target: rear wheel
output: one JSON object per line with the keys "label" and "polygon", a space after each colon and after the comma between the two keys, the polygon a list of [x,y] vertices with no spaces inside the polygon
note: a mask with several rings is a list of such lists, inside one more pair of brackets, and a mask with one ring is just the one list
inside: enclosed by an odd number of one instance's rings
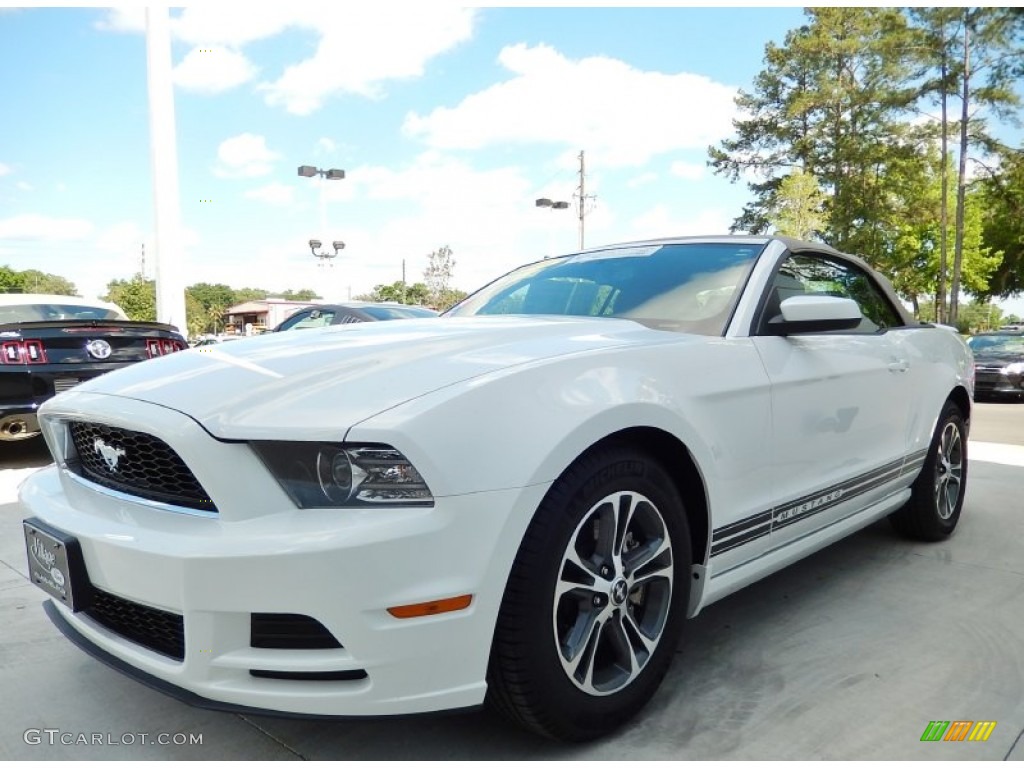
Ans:
{"label": "rear wheel", "polygon": [[927,541],[937,541],[949,536],[957,526],[965,496],[968,466],[966,429],[961,410],[953,403],[947,401],[936,427],[926,460],[918,477],[912,487],[912,495],[908,503],[889,518],[894,528],[903,535]]}
{"label": "rear wheel", "polygon": [[533,519],[516,558],[499,614],[488,677],[490,703],[520,724],[557,739],[580,741],[599,737],[625,723],[650,699],[667,670],[680,636],[689,592],[690,542],[683,506],[670,478],[654,459],[625,447],[602,448],[578,461],[552,487]]}

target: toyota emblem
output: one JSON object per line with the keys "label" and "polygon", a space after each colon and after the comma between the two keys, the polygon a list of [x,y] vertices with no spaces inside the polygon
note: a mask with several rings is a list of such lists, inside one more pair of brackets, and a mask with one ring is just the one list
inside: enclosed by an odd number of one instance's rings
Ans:
{"label": "toyota emblem", "polygon": [[98,339],[90,341],[86,344],[86,349],[93,358],[100,360],[104,360],[110,357],[112,353],[112,349],[109,343],[104,340]]}

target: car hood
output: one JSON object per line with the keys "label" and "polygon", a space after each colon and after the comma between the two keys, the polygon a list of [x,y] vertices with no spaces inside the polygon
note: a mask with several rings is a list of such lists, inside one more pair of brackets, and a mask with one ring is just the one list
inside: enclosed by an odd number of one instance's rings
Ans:
{"label": "car hood", "polygon": [[289,331],[185,351],[110,373],[82,384],[71,391],[101,393],[155,403],[189,415],[217,438],[255,439],[300,434],[306,439],[338,439],[348,427],[380,412],[452,384],[514,366],[585,351],[619,346],[680,340],[680,335],[648,329],[630,320],[550,317],[470,317],[396,321],[331,327],[320,330]]}

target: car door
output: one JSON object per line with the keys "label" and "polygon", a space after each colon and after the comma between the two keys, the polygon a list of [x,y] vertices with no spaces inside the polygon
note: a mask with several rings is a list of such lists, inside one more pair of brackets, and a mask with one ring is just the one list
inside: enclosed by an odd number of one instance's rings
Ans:
{"label": "car door", "polygon": [[[901,326],[903,321],[873,279],[861,266],[834,255],[803,252],[782,257],[757,323],[754,341],[771,383],[772,431],[770,452],[775,481],[770,549],[775,549],[833,523],[892,492],[906,452],[907,414],[911,396],[906,356],[899,340],[887,330]],[[831,295],[856,300],[865,318],[854,330],[784,336],[773,334],[767,322],[778,313],[781,301],[795,295]]]}

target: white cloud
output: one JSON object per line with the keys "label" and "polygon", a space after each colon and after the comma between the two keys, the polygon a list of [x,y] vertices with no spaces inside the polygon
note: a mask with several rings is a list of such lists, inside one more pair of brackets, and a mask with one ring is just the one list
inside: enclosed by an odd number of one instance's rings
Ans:
{"label": "white cloud", "polygon": [[332,155],[337,151],[338,147],[335,141],[327,137],[322,137],[317,141],[315,151],[319,154],[323,154]]}
{"label": "white cloud", "polygon": [[276,182],[264,186],[247,191],[244,196],[249,199],[259,200],[272,205],[288,205],[294,200],[295,186]]}
{"label": "white cloud", "polygon": [[658,174],[652,171],[648,171],[630,179],[626,183],[627,188],[636,188],[655,182],[658,178]]}
{"label": "white cloud", "polygon": [[118,32],[138,32],[145,31],[145,6],[122,6],[109,9],[104,17],[94,24],[95,28],[103,31]]}
{"label": "white cloud", "polygon": [[[170,27],[174,39],[194,45],[222,45],[237,46],[276,35],[295,22],[303,7],[311,11],[315,5],[310,3],[288,4],[263,3],[254,13],[252,9],[240,9],[238,5],[227,3],[209,3],[170,12]],[[133,5],[112,8],[93,26],[103,31],[127,33],[140,33],[146,30],[146,5]]]}
{"label": "white cloud", "polygon": [[89,236],[93,230],[93,224],[85,219],[75,218],[57,218],[34,214],[23,214],[0,220],[0,240],[57,241],[67,241],[80,240]]}
{"label": "white cloud", "polygon": [[678,161],[671,164],[670,171],[672,175],[688,180],[696,181],[704,178],[706,171],[706,166],[702,163],[693,163]]}
{"label": "white cloud", "polygon": [[[137,223],[126,221],[107,227],[98,234],[94,242],[95,247],[101,252],[109,254],[137,254],[141,263],[143,245],[153,237],[143,232]],[[154,254],[150,248],[150,258]]]}
{"label": "white cloud", "polygon": [[629,221],[630,237],[643,238],[650,237],[652,232],[662,233],[667,236],[706,235],[716,235],[727,231],[734,217],[724,210],[711,208],[695,211],[689,208],[675,210],[664,204],[659,204]]}
{"label": "white cloud", "polygon": [[210,94],[220,93],[247,82],[255,77],[258,70],[244,55],[237,51],[221,47],[193,48],[173,70],[174,83],[186,90]]}
{"label": "white cloud", "polygon": [[12,172],[12,168],[4,163],[0,163],[0,176],[4,176],[9,174]]}
{"label": "white cloud", "polygon": [[735,89],[699,75],[682,72],[674,74],[638,70],[621,61],[601,56],[570,60],[549,46],[519,44],[503,48],[498,59],[513,77],[466,98],[454,108],[441,107],[426,115],[408,114],[403,128],[407,135],[421,138],[433,147],[447,149],[476,149],[513,142],[556,143],[585,148],[608,166],[639,166],[658,153],[681,149],[703,149],[731,132],[736,108],[734,104]]}
{"label": "white cloud", "polygon": [[267,148],[265,137],[248,133],[244,133],[225,140],[218,146],[218,163],[214,170],[215,174],[222,177],[255,177],[267,175],[272,171],[273,163],[281,156]]}
{"label": "white cloud", "polygon": [[535,183],[515,167],[503,167],[480,171],[463,162],[431,151],[420,155],[412,165],[399,171],[382,167],[360,167],[353,170],[346,182],[357,198],[371,201],[408,203],[409,214],[392,217],[377,225],[368,222],[342,229],[338,234],[347,242],[343,264],[347,278],[359,293],[378,283],[400,279],[401,262],[405,258],[408,281],[421,281],[428,252],[446,244],[452,247],[456,258],[455,284],[465,289],[475,288],[518,265],[549,254],[573,249],[577,235],[576,220],[571,211],[542,211],[533,206]]}
{"label": "white cloud", "polygon": [[275,80],[260,85],[269,106],[283,106],[290,114],[307,115],[319,109],[328,97],[336,93],[350,93],[372,98],[381,97],[381,84],[388,80],[422,76],[427,61],[471,37],[475,10],[435,4],[404,4],[399,12],[385,4],[372,5],[348,3],[325,6],[315,26],[321,36],[314,55],[290,66]]}
{"label": "white cloud", "polygon": [[[273,37],[289,29],[306,30],[319,38],[312,56],[287,66],[279,76],[260,84],[268,104],[302,116],[318,110],[329,96],[338,93],[351,93],[373,98],[380,97],[383,82],[422,75],[427,61],[470,38],[477,10],[446,4],[367,4],[324,2],[260,3],[257,10],[231,3],[205,3],[189,7],[170,18],[173,38],[201,48],[223,46],[238,52],[247,44]],[[111,9],[95,26],[99,29],[118,32],[144,32],[146,15],[141,7]],[[236,60],[229,71],[239,78],[244,70]]]}
{"label": "white cloud", "polygon": [[333,7],[327,4],[304,1],[276,3],[266,2],[255,5],[244,5],[232,3],[204,3],[185,8],[172,18],[172,30],[177,39],[195,45],[213,45],[217,44],[237,47],[272,37],[293,26],[316,27],[319,16]]}

